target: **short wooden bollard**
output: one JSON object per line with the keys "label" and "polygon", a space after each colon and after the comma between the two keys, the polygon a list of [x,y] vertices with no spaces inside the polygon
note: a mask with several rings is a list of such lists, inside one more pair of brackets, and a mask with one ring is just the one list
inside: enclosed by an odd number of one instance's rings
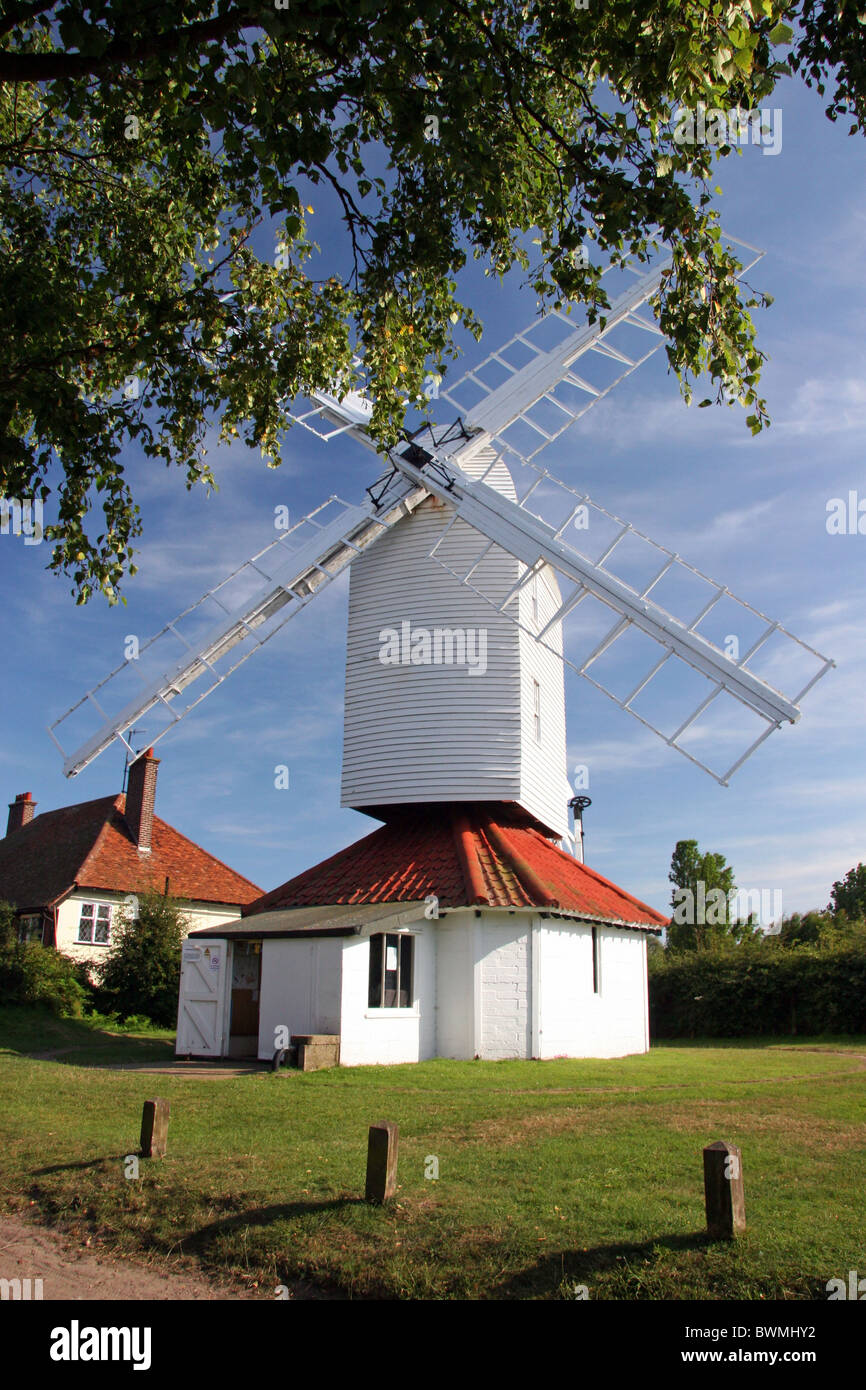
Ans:
{"label": "short wooden bollard", "polygon": [[140,1143],[141,1155],[146,1158],[165,1156],[167,1147],[167,1138],[170,1110],[169,1102],[159,1098],[144,1102],[142,1118]]}
{"label": "short wooden bollard", "polygon": [[381,1204],[394,1196],[396,1191],[398,1145],[398,1125],[392,1122],[383,1122],[369,1126],[365,1198],[367,1202]]}
{"label": "short wooden bollard", "polygon": [[746,1226],[745,1215],[743,1174],[740,1150],[735,1146],[722,1141],[716,1141],[703,1149],[705,1204],[708,1236],[715,1239],[731,1239],[744,1231]]}

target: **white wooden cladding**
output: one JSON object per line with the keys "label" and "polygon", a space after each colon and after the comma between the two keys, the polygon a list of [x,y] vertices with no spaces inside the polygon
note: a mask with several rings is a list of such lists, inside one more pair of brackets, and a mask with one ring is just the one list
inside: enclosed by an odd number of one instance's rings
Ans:
{"label": "white wooden cladding", "polygon": [[[407,803],[496,800],[517,802],[560,837],[568,832],[563,668],[558,656],[526,634],[521,622],[532,623],[533,594],[519,591],[500,613],[430,559],[430,553],[442,540],[453,513],[446,503],[430,497],[351,566],[341,804],[360,809]],[[399,630],[407,622],[411,631],[444,629],[485,632],[486,670],[471,675],[466,663],[382,664],[382,632]],[[502,602],[519,581],[519,561],[501,551],[482,566],[484,588]],[[555,584],[550,573],[538,587],[539,614],[547,621],[556,609]],[[536,680],[542,692],[542,742],[536,740],[533,715],[533,684]],[[498,492],[514,492],[507,470],[500,466],[495,475]],[[458,566],[467,556],[459,540],[450,557]]]}

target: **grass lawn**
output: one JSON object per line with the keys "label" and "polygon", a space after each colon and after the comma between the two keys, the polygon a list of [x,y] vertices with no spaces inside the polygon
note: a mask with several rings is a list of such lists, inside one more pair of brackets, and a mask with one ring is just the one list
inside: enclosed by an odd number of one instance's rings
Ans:
{"label": "grass lawn", "polygon": [[[239,1276],[269,1296],[276,1284],[303,1278],[350,1297],[566,1299],[584,1284],[591,1299],[826,1298],[826,1281],[866,1267],[866,1038],[785,1039],[657,1045],[649,1055],[607,1061],[451,1062],[197,1080],[105,1069],[108,1062],[161,1061],[173,1055],[170,1032],[125,1036],[23,1010],[0,1009],[0,1198],[7,1209],[34,1214],[119,1251]],[[748,1231],[735,1245],[708,1242],[704,1234],[701,1148],[720,1137],[742,1148]],[[380,1210],[363,1204],[367,1127],[384,1118],[401,1127],[397,1200]],[[124,1178],[124,1156],[137,1151],[142,1101],[158,1094],[172,1103],[168,1157],[142,1163],[139,1181]]]}

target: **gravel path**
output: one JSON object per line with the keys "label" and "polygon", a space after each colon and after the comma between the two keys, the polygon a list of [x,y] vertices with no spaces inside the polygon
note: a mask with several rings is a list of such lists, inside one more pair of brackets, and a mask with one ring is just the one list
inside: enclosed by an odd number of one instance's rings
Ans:
{"label": "gravel path", "polygon": [[5,1214],[0,1216],[0,1279],[42,1279],[43,1300],[97,1301],[102,1300],[183,1300],[260,1299],[273,1296],[273,1291],[248,1290],[197,1276],[188,1272],[178,1272],[96,1251],[53,1230]]}

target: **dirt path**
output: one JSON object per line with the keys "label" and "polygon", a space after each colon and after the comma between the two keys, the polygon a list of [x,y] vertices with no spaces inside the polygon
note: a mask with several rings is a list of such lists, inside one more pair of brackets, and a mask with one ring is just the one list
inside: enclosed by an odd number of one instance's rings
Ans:
{"label": "dirt path", "polygon": [[14,1216],[2,1214],[0,1218],[0,1279],[41,1279],[43,1300],[97,1301],[102,1300],[249,1300],[273,1296],[273,1291],[246,1290],[239,1286],[223,1284],[186,1272],[181,1273],[91,1250],[64,1238],[56,1231],[35,1225]]}

